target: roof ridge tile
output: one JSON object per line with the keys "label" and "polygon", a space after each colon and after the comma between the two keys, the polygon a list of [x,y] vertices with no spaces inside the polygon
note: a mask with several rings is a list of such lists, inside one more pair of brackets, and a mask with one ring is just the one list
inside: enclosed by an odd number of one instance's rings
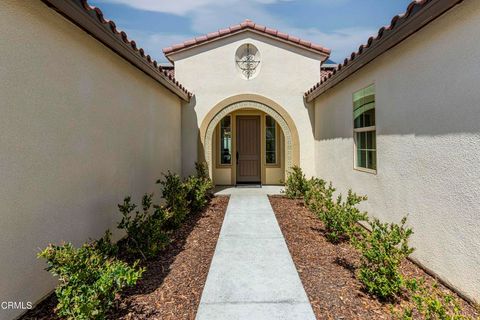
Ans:
{"label": "roof ridge tile", "polygon": [[281,32],[263,25],[258,24],[249,19],[247,19],[239,24],[233,25],[227,28],[219,29],[218,31],[209,33],[205,35],[199,36],[193,39],[182,42],[163,49],[164,54],[168,55],[174,52],[192,47],[198,45],[199,45],[208,40],[212,40],[244,30],[249,29],[263,33],[293,43],[302,47],[328,55],[331,53],[331,50],[325,47],[286,33]]}

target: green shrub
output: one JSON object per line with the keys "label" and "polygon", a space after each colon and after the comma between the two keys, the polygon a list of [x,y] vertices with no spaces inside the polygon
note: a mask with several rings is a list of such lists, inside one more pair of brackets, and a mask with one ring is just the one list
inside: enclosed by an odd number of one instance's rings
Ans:
{"label": "green shrub", "polygon": [[401,220],[401,225],[382,223],[377,219],[369,223],[371,227],[371,232],[366,234],[362,239],[355,239],[354,243],[361,253],[361,263],[358,274],[358,277],[368,292],[383,300],[390,299],[394,297],[401,291],[404,281],[399,269],[402,261],[415,250],[408,245],[408,240],[413,232],[411,228],[405,228],[406,217]]}
{"label": "green shrub", "polygon": [[[325,210],[317,212],[320,219],[324,222],[326,231],[326,236],[328,240],[334,243],[350,239],[363,231],[362,227],[358,223],[361,221],[367,221],[367,216],[366,212],[362,212],[355,206],[359,203],[366,200],[367,196],[359,196],[350,190],[349,189],[346,201],[343,201],[342,196],[340,194],[335,202],[326,198]],[[328,189],[328,195],[331,195],[333,189]]]}
{"label": "green shrub", "polygon": [[189,213],[197,212],[201,210],[207,205],[210,198],[210,192],[213,187],[213,183],[209,177],[207,164],[203,163],[195,163],[196,171],[196,176],[190,176],[184,182],[179,175],[170,172],[163,174],[163,178],[156,182],[162,186],[162,196],[166,202],[165,206],[167,214],[167,226],[170,228],[176,228],[180,226]]}
{"label": "green shrub", "polygon": [[198,212],[205,208],[210,198],[210,190],[212,189],[213,185],[210,179],[205,179],[197,177],[191,176],[185,180],[185,184],[187,191],[187,199],[191,212]]}
{"label": "green shrub", "polygon": [[195,162],[196,175],[199,179],[200,178],[207,180],[210,180],[209,173],[208,164],[205,162]]}
{"label": "green shrub", "polygon": [[125,197],[123,204],[118,205],[120,211],[122,215],[122,220],[118,223],[118,228],[126,231],[127,235],[123,242],[128,252],[135,254],[141,254],[144,259],[153,257],[169,243],[169,239],[164,229],[165,222],[167,218],[165,210],[157,205],[152,213],[152,202],[153,194],[145,194],[142,199],[142,211],[138,210],[133,213],[137,206],[131,202],[131,197]]}
{"label": "green shrub", "polygon": [[56,292],[58,303],[55,310],[58,315],[63,318],[80,320],[95,319],[104,319],[107,312],[114,303],[115,297],[123,288],[135,285],[145,269],[137,268],[137,262],[132,266],[113,258],[108,259],[91,244],[86,244],[79,248],[74,248],[69,242],[61,246],[50,245],[37,255],[47,260],[47,270],[59,279],[60,283],[57,287]]}
{"label": "green shrub", "polygon": [[103,237],[93,242],[92,246],[93,245],[95,249],[101,253],[106,257],[113,257],[117,255],[119,249],[117,244],[113,243],[111,240],[112,232],[111,234],[110,230],[106,230],[106,231]]}
{"label": "green shrub", "polygon": [[[137,262],[132,266],[113,258],[119,253],[119,246],[111,242],[111,232],[107,230],[104,236],[98,240],[88,243],[77,249],[69,243],[61,246],[50,245],[37,256],[47,259],[47,270],[59,278],[60,284],[55,291],[59,301],[56,310],[59,316],[69,319],[104,319],[107,311],[113,305],[116,294],[126,287],[134,285],[145,270],[137,267]],[[166,202],[165,207],[153,205],[153,194],[143,195],[141,209],[136,211],[137,205],[131,202],[131,197],[126,197],[123,203],[118,205],[122,218],[118,225],[119,229],[125,230],[126,236],[121,242],[122,249],[134,254],[139,254],[145,259],[155,256],[168,244],[169,240],[167,233],[169,227],[178,227],[184,220],[188,213],[201,210],[207,205],[213,185],[208,174],[208,166],[196,163],[197,175],[190,177],[183,182],[179,176],[170,172],[164,175],[164,179],[156,182],[162,185],[162,195]]]}
{"label": "green shrub", "polygon": [[213,187],[213,184],[211,180],[208,176],[208,169],[205,165],[200,163],[195,163],[196,171],[196,176],[191,176],[186,179],[184,183],[187,190],[187,199],[189,206],[191,212],[198,212],[202,210],[207,205],[210,198],[210,193]]}
{"label": "green shrub", "polygon": [[442,319],[443,320],[473,320],[473,318],[462,315],[462,310],[458,300],[452,295],[441,290],[436,282],[431,287],[425,286],[425,279],[421,278],[419,279],[413,279],[406,281],[406,286],[414,303],[413,307],[405,308],[401,314],[395,314],[399,319],[406,320],[412,320],[421,317],[421,319],[432,320]]}
{"label": "green shrub", "polygon": [[308,186],[307,180],[300,167],[294,165],[288,175],[285,185],[285,193],[287,197],[292,199],[299,198],[303,198],[307,190]]}
{"label": "green shrub", "polygon": [[166,208],[168,213],[167,218],[168,227],[173,228],[178,228],[185,219],[189,212],[189,203],[187,195],[188,191],[186,185],[182,181],[181,177],[177,174],[171,173],[169,170],[167,174],[163,174],[164,178],[163,180],[159,180],[156,182],[162,186],[162,196],[166,202]]}
{"label": "green shrub", "polygon": [[327,185],[326,181],[317,178],[313,178],[307,181],[307,189],[304,197],[305,203],[310,210],[314,213],[318,215],[327,211],[333,204],[333,194],[335,190],[332,186],[332,184]]}

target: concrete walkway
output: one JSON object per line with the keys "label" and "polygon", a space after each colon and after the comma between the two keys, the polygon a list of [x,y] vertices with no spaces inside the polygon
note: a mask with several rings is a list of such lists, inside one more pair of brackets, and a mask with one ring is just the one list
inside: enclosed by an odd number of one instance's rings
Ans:
{"label": "concrete walkway", "polygon": [[239,319],[252,320],[284,319],[315,320],[314,314],[305,292],[266,194],[268,190],[261,188],[239,188],[232,192],[218,242],[202,296],[196,319],[201,320],[235,320]]}

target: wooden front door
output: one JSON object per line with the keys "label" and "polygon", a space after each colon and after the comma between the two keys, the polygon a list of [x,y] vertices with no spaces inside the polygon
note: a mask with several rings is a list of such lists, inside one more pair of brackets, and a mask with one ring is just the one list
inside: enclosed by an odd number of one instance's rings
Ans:
{"label": "wooden front door", "polygon": [[236,158],[236,162],[237,166],[236,171],[236,175],[237,183],[261,183],[261,161],[260,128],[260,116],[237,116],[236,125],[236,147],[237,151]]}

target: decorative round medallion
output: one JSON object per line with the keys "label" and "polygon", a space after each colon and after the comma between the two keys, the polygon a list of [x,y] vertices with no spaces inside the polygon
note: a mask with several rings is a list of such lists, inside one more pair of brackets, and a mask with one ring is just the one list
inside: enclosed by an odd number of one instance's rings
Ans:
{"label": "decorative round medallion", "polygon": [[237,49],[235,58],[237,70],[239,71],[239,73],[244,79],[249,80],[254,78],[258,75],[260,68],[260,53],[254,45],[250,44],[243,44]]}

